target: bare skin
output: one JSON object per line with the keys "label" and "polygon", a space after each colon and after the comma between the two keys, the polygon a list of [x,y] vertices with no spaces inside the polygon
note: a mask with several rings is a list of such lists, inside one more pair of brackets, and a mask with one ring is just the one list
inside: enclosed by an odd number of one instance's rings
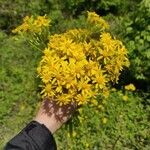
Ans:
{"label": "bare skin", "polygon": [[56,103],[56,101],[48,99],[49,98],[45,98],[45,100],[43,101],[41,106],[34,120],[40,123],[45,125],[49,130],[52,134],[58,130],[71,116],[75,110],[76,109],[76,105],[75,104],[71,104],[60,106]]}

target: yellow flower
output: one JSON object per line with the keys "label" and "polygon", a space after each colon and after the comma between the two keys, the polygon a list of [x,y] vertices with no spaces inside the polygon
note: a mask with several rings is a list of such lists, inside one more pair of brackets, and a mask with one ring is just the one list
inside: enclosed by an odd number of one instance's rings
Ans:
{"label": "yellow flower", "polygon": [[12,30],[13,34],[14,33],[27,32],[28,31],[30,27],[29,28],[29,24],[25,23],[24,23],[18,27],[17,28]]}
{"label": "yellow flower", "polygon": [[57,102],[60,106],[68,104],[71,102],[71,96],[67,94],[62,94],[64,95],[58,95],[56,100]]}
{"label": "yellow flower", "polygon": [[51,75],[50,72],[46,72],[44,73],[43,71],[42,76],[42,80],[46,85],[50,80]]}
{"label": "yellow flower", "polygon": [[97,83],[95,85],[96,89],[100,89],[98,88],[103,89],[105,86],[107,81],[106,80],[105,76],[101,74],[97,75],[96,75],[95,79],[93,79],[93,83]]}
{"label": "yellow flower", "polygon": [[76,101],[78,102],[78,105],[86,104],[88,100],[88,97],[85,95],[78,94],[76,97]]}
{"label": "yellow flower", "polygon": [[135,91],[136,89],[136,87],[132,84],[128,84],[130,85],[126,85],[125,88],[126,90],[131,91]]}
{"label": "yellow flower", "polygon": [[52,87],[51,84],[48,84],[44,86],[42,92],[41,90],[41,95],[42,93],[44,98],[45,97],[47,96],[53,98],[53,97],[55,94],[53,90],[52,91]]}
{"label": "yellow flower", "polygon": [[77,134],[75,131],[73,131],[72,135],[74,138]]}
{"label": "yellow flower", "polygon": [[95,107],[96,106],[98,105],[98,101],[94,99],[93,98],[92,103]]}
{"label": "yellow flower", "polygon": [[89,143],[87,143],[84,145],[88,148],[89,147]]}
{"label": "yellow flower", "polygon": [[23,23],[19,26],[11,31],[14,33],[22,33],[26,32],[30,30],[30,23],[32,23],[33,17],[31,16],[32,17],[27,16],[23,19]]}
{"label": "yellow flower", "polygon": [[128,100],[128,96],[127,95],[123,95],[122,98],[125,102],[126,101]]}
{"label": "yellow flower", "polygon": [[116,88],[114,88],[110,89],[114,92],[116,91]]}
{"label": "yellow flower", "polygon": [[81,90],[87,90],[88,93],[91,89],[91,85],[87,83],[89,82],[85,80],[81,80],[80,82],[79,80],[78,87],[79,92]]}
{"label": "yellow flower", "polygon": [[49,26],[50,21],[51,23],[50,19],[47,19],[46,16],[38,16],[35,20],[33,16],[27,16],[23,19],[23,23],[15,29],[11,31],[14,33],[20,33],[31,32],[35,33],[33,32],[37,33],[42,31],[43,27],[45,27]]}
{"label": "yellow flower", "polygon": [[109,90],[108,89],[104,89],[103,92],[103,94],[104,98],[108,98],[110,94]]}
{"label": "yellow flower", "polygon": [[106,124],[108,120],[106,119],[108,118],[103,118],[102,121],[103,124]]}
{"label": "yellow flower", "polygon": [[49,26],[50,20],[45,17],[47,16],[38,16],[36,20],[34,20],[33,25],[36,27],[40,27],[45,26],[45,27]]}
{"label": "yellow flower", "polygon": [[102,28],[103,29],[108,29],[109,27],[108,23],[101,17],[94,12],[89,12],[88,10],[88,16],[87,21],[92,24],[94,24]]}

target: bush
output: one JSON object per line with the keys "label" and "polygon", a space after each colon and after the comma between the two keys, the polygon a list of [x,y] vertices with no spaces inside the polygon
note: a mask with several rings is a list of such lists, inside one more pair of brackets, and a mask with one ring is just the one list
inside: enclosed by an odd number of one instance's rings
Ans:
{"label": "bush", "polygon": [[91,0],[92,1],[86,0],[68,0],[62,1],[64,0],[59,0],[60,8],[63,10],[61,11],[67,15],[65,16],[75,16],[75,17],[82,14],[83,12],[88,11],[94,11],[103,15],[105,15],[111,13],[115,15],[120,15],[121,13],[125,13],[125,12],[133,10],[136,3],[137,3],[142,0],[133,1],[135,0],[131,0],[129,1],[123,0]]}
{"label": "bush", "polygon": [[[149,13],[150,15],[150,9],[149,0],[144,0],[139,4],[138,3],[137,7],[136,11],[130,12],[128,16],[126,17],[121,18],[121,25],[117,32],[123,39],[126,46],[129,51],[129,58],[131,63],[128,75],[127,80],[138,80],[138,81],[142,80],[144,82],[141,84],[144,84],[148,86],[148,84],[150,80],[150,62],[150,43],[149,45],[150,39],[150,18]],[[140,86],[143,86],[139,88],[141,88],[144,86],[142,85]]]}

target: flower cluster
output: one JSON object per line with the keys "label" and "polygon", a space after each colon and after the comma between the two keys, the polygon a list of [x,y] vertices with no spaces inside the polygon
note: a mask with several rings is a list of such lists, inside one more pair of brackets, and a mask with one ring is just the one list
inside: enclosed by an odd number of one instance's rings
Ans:
{"label": "flower cluster", "polygon": [[[109,33],[105,32],[100,32],[98,37],[93,36],[92,30],[90,31],[86,29],[76,29],[70,30],[64,33],[60,34],[50,35],[49,42],[47,48],[45,48],[43,57],[37,70],[40,77],[44,85],[43,86],[42,94],[55,100],[61,105],[65,105],[69,103],[76,103],[77,105],[81,105],[90,102],[95,102],[94,100],[99,93],[100,92],[108,95],[108,87],[111,82],[117,82],[120,72],[124,66],[128,66],[129,64],[127,57],[127,52],[124,46],[121,41],[114,39]],[[108,24],[94,13],[89,12],[87,21],[92,23],[96,26],[100,24],[103,27]],[[96,16],[93,19],[93,13]]]}
{"label": "flower cluster", "polygon": [[[113,82],[117,82],[120,72],[123,68],[128,66],[129,62],[127,58],[127,51],[122,42],[116,39],[110,35],[107,31],[109,27],[108,23],[101,17],[94,12],[88,12],[87,23],[84,28],[76,29],[69,30],[64,33],[59,34],[49,35],[49,41],[46,48],[44,49],[42,58],[37,69],[39,76],[43,83],[42,87],[43,87],[41,94],[45,97],[55,100],[59,105],[64,105],[72,103],[78,105],[89,103],[96,105],[99,103],[96,97],[100,92],[104,97],[108,97],[109,93],[109,85]],[[41,32],[43,28],[49,26],[50,20],[45,17],[47,16],[40,16],[35,19],[35,21],[33,17],[28,17],[24,18],[23,24],[16,28],[13,32]]]}
{"label": "flower cluster", "polygon": [[31,17],[27,16],[23,19],[23,23],[19,26],[13,30],[11,31],[14,33],[23,33],[28,32],[37,33],[41,33],[43,28],[46,27],[48,27],[50,22],[50,20],[45,17],[47,16],[39,16],[35,19],[32,15]]}
{"label": "flower cluster", "polygon": [[136,89],[136,87],[132,84],[127,85],[125,86],[125,90],[131,91],[135,91]]}

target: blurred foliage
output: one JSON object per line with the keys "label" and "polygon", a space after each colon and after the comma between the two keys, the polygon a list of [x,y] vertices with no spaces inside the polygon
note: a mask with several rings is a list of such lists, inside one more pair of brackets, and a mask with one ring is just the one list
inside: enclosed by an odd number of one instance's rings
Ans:
{"label": "blurred foliage", "polygon": [[130,15],[123,18],[122,19],[121,24],[121,28],[118,29],[118,32],[120,32],[125,44],[129,51],[129,56],[131,64],[130,69],[130,73],[131,77],[137,80],[144,80],[150,83],[150,38],[150,1],[148,0],[143,0],[137,7],[137,9],[133,12],[130,13]]}
{"label": "blurred foliage", "polygon": [[110,13],[116,15],[120,15],[122,13],[128,12],[133,10],[135,8],[135,4],[141,1],[141,0],[122,0],[90,0],[68,0],[62,1],[64,0],[58,0],[60,5],[63,12],[67,14],[67,16],[72,16],[70,15],[76,16],[81,14],[86,11],[94,11],[100,14],[105,15]]}
{"label": "blurred foliage", "polygon": [[16,38],[9,37],[5,34],[1,32],[0,33],[0,46],[1,44],[0,51],[0,58],[2,67],[0,67],[0,122],[0,149],[2,149],[3,144],[8,141],[8,138],[17,132],[21,127],[25,125],[26,121],[32,119],[33,117],[33,113],[34,113],[38,103],[37,84],[37,79],[36,68],[35,70],[37,63],[37,53],[34,54],[32,50],[29,47],[22,39],[18,40],[14,39]]}
{"label": "blurred foliage", "polygon": [[20,22],[24,16],[29,15],[34,15],[36,14],[43,15],[48,13],[49,12],[47,11],[52,9],[52,5],[50,1],[44,0],[37,0],[39,1],[33,0],[0,0],[0,28],[4,30],[8,33],[10,33],[12,28],[20,23]]}
{"label": "blurred foliage", "polygon": [[[89,0],[60,0],[37,0],[39,1],[33,0],[0,0],[0,28],[4,30],[8,33],[10,33],[11,29],[18,24],[19,24],[23,17],[27,15],[42,15],[47,14],[54,17],[56,25],[63,17],[63,22],[65,22],[67,18],[68,19],[73,19],[71,18],[73,17],[77,17],[81,15],[86,11],[88,10],[90,11],[94,11],[102,15],[106,15],[110,13],[115,15],[119,15],[124,14],[127,12],[132,11],[134,10],[136,5],[140,0],[134,1],[136,0],[125,1],[127,0]],[[71,20],[70,21],[71,24]]]}

